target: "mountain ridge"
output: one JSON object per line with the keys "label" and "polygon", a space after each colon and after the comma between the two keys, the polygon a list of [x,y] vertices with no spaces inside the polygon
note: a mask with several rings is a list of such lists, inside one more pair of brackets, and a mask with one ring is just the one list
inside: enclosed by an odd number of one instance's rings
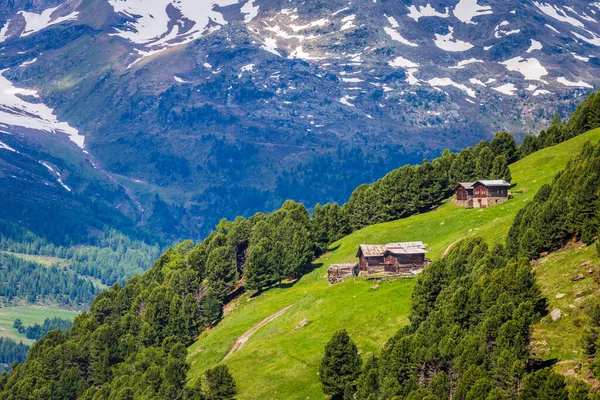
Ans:
{"label": "mountain ridge", "polygon": [[[581,96],[597,83],[597,7],[580,1],[569,6],[533,1],[517,7],[501,2],[453,1],[349,4],[342,2],[221,1],[216,3],[153,1],[146,10],[133,1],[73,0],[62,2],[15,3],[2,28],[0,64],[20,106],[9,112],[11,118],[41,101],[48,106],[44,118],[67,124],[84,137],[89,159],[128,195],[127,217],[158,233],[164,228],[152,221],[186,216],[175,236],[204,235],[216,222],[212,215],[249,215],[258,209],[275,209],[289,197],[313,206],[319,201],[344,201],[358,184],[373,181],[395,167],[439,155],[444,148],[458,150],[490,137],[493,132],[505,129],[519,137],[545,126],[556,111],[568,116]],[[2,135],[2,144],[26,152],[28,140],[19,148],[11,136]],[[22,138],[31,134],[5,120],[4,124]],[[165,214],[153,217],[157,194]],[[324,164],[334,171],[325,181]],[[66,184],[77,192],[81,189],[67,178]]]}

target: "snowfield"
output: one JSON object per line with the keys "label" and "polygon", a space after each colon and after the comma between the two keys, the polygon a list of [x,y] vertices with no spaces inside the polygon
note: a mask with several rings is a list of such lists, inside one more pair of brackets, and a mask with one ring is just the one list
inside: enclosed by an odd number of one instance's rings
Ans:
{"label": "snowfield", "polygon": [[77,129],[71,127],[68,123],[59,121],[51,108],[42,103],[38,103],[28,102],[24,97],[39,98],[37,91],[29,89],[17,88],[7,79],[2,74],[7,70],[2,70],[0,74],[0,127],[6,127],[15,126],[33,129],[53,133],[57,133],[61,132],[68,135],[70,140],[82,149],[85,147],[85,137],[80,134]]}

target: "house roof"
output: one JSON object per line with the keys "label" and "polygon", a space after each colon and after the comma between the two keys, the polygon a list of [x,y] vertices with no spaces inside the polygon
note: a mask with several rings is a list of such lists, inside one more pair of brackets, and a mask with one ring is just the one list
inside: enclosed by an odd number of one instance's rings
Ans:
{"label": "house roof", "polygon": [[392,243],[384,245],[369,245],[361,244],[356,256],[359,257],[360,253],[367,257],[383,256],[387,252],[397,255],[404,254],[425,254],[427,253],[425,249],[426,245],[422,242],[405,242],[401,243]]}
{"label": "house roof", "polygon": [[507,182],[504,180],[479,180],[472,185],[474,185],[478,183],[480,183],[488,187],[510,187],[511,185]]}
{"label": "house roof", "polygon": [[464,187],[466,189],[472,189],[474,184],[477,182],[460,182],[462,183],[458,183],[457,187],[460,186]]}

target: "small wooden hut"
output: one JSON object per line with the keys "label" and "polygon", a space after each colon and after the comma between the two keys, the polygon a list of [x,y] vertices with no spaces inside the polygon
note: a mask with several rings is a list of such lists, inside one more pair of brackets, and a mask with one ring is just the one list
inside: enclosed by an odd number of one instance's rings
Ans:
{"label": "small wooden hut", "polygon": [[358,276],[358,263],[352,264],[332,264],[328,269],[328,283],[333,284],[338,283],[346,279],[351,278]]}

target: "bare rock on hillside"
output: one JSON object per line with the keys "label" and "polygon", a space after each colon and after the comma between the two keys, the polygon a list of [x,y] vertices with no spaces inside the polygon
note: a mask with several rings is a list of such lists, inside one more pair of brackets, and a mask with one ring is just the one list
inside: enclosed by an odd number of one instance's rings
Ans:
{"label": "bare rock on hillside", "polygon": [[311,321],[309,319],[305,319],[301,321],[299,325],[301,328],[305,327],[310,324]]}
{"label": "bare rock on hillside", "polygon": [[579,274],[575,276],[570,278],[571,281],[574,282],[580,281],[586,278],[585,277],[583,274]]}
{"label": "bare rock on hillside", "polygon": [[562,316],[561,310],[557,308],[557,309],[552,310],[550,314],[550,319],[551,317],[552,321],[556,321],[560,319]]}

